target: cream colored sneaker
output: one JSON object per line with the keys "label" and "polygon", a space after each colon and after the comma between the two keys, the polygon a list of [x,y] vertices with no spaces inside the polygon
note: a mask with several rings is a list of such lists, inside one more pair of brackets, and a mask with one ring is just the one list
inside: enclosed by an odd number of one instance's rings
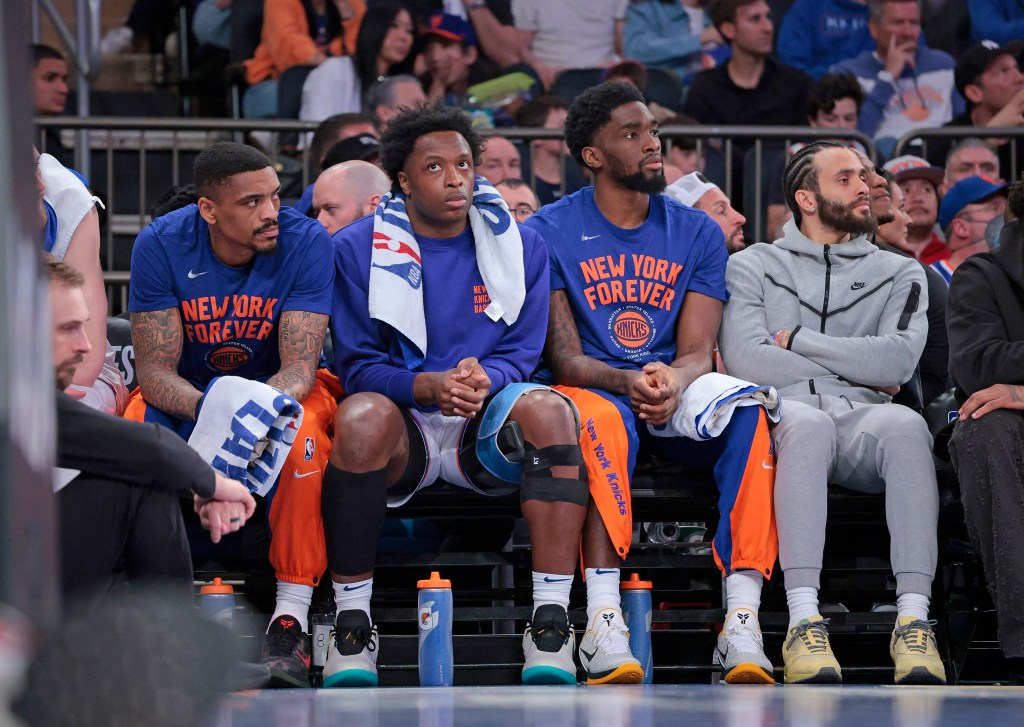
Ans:
{"label": "cream colored sneaker", "polygon": [[786,683],[821,684],[838,684],[842,682],[841,669],[831,650],[827,630],[828,620],[818,615],[811,619],[803,619],[790,630],[783,644],[784,677]]}
{"label": "cream colored sneaker", "polygon": [[895,665],[895,673],[894,680],[896,684],[941,685],[946,683],[945,669],[938,650],[933,628],[935,621],[924,621],[910,617],[900,617],[891,637],[890,648],[890,655]]}

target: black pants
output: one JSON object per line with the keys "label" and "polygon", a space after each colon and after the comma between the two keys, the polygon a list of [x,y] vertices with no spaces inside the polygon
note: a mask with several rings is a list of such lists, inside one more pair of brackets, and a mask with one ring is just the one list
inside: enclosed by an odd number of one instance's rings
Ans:
{"label": "black pants", "polygon": [[58,493],[61,559],[61,581],[65,600],[97,598],[109,589],[120,572],[131,582],[165,582],[181,588],[183,593],[190,593],[193,575],[189,548],[178,495],[81,475]]}
{"label": "black pants", "polygon": [[997,611],[999,637],[1004,655],[1009,658],[1024,658],[1024,413],[1008,410],[996,410],[977,420],[957,422],[949,446],[950,455],[960,483],[967,528],[973,545],[981,556],[988,587]]}

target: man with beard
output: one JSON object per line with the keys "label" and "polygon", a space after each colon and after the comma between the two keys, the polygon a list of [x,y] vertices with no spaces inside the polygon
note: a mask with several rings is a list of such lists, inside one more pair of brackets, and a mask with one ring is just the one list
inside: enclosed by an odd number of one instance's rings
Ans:
{"label": "man with beard", "polygon": [[727,576],[728,615],[715,657],[728,683],[774,683],[772,663],[765,658],[757,615],[763,578],[771,574],[777,551],[771,508],[773,467],[766,419],[760,407],[741,407],[718,437],[705,440],[653,436],[648,426],[665,426],[679,409],[683,392],[701,375],[709,373],[726,291],[724,277],[727,254],[721,229],[706,215],[666,197],[658,125],[634,85],[607,82],[584,92],[573,101],[566,123],[566,141],[574,158],[593,172],[596,183],[544,208],[526,222],[546,238],[551,262],[551,301],[545,357],[556,388],[577,403],[584,426],[580,442],[589,469],[591,498],[583,539],[589,627],[580,645],[580,660],[591,681],[603,666],[592,656],[598,643],[625,663],[632,658],[619,607],[619,560],[628,554],[632,531],[629,484],[640,440],[647,440],[663,454],[707,475],[713,472],[722,516],[714,541],[715,559]]}
{"label": "man with beard", "polygon": [[[309,642],[305,627],[314,587],[328,567],[319,510],[321,481],[330,449],[330,427],[340,389],[336,376],[318,368],[330,311],[333,274],[330,237],[322,224],[279,204],[280,183],[269,158],[249,146],[224,141],[207,148],[194,161],[194,178],[199,201],[156,219],[139,234],[133,249],[129,304],[139,386],[124,417],[159,422],[188,439],[196,425],[207,389],[216,378],[230,376],[264,383],[303,404],[303,419],[283,465],[269,509],[270,559],[278,578],[277,604],[260,658],[283,683],[308,686]],[[227,409],[233,412],[250,400],[247,394]]]}
{"label": "man with beard", "polygon": [[91,347],[86,327],[89,316],[82,273],[47,254],[52,335],[52,348],[57,390],[57,465],[61,468],[55,482],[59,515],[62,590],[66,599],[101,597],[109,591],[122,567],[128,582],[161,581],[181,590],[191,592],[192,570],[178,492],[194,492],[196,510],[215,543],[224,535],[238,530],[256,509],[254,499],[240,482],[231,480],[212,469],[186,443],[157,426],[138,424],[95,411],[64,393]]}
{"label": "man with beard", "polygon": [[727,368],[734,375],[777,388],[785,398],[782,421],[772,430],[777,456],[775,503],[780,553],[790,615],[789,632],[782,649],[787,683],[840,683],[842,672],[828,642],[827,620],[819,616],[818,593],[825,535],[828,484],[833,482],[858,491],[885,492],[891,545],[891,565],[896,578],[898,619],[889,644],[897,684],[944,684],[945,672],[928,619],[929,596],[937,559],[938,495],[929,434],[924,419],[907,407],[891,403],[892,394],[910,377],[924,348],[927,330],[925,273],[916,261],[877,249],[867,237],[876,231],[865,167],[851,149],[836,142],[817,142],[795,153],[784,172],[785,199],[795,217],[784,226],[784,236],[771,245],[756,244],[730,258],[726,280],[732,296],[726,307],[720,345]]}

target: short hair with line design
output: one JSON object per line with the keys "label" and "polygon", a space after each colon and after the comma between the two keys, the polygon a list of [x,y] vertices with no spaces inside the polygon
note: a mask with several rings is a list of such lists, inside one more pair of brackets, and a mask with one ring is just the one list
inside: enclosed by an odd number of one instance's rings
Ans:
{"label": "short hair with line design", "polygon": [[815,162],[816,155],[824,150],[832,148],[849,149],[846,145],[835,141],[823,140],[808,145],[800,149],[791,157],[784,170],[783,181],[784,195],[787,205],[794,215],[795,224],[799,227],[802,221],[802,215],[795,198],[796,191],[807,190],[816,193],[820,191],[818,175],[820,170]]}

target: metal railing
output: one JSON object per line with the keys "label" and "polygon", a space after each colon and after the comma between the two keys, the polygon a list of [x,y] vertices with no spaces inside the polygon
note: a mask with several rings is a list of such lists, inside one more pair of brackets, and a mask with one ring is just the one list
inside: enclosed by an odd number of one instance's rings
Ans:
{"label": "metal railing", "polygon": [[[916,130],[908,133],[899,139],[894,149],[893,157],[911,153],[929,159],[928,148],[929,141],[941,140],[955,143],[965,138],[996,139],[1006,139],[1010,147],[1010,169],[1000,169],[1002,176],[1009,180],[1017,180],[1022,170],[1021,160],[1018,153],[1019,143],[1024,142],[1024,128],[1018,127],[944,127]],[[922,144],[920,150],[910,148],[917,140]],[[945,159],[938,160],[938,166],[945,166]]]}

